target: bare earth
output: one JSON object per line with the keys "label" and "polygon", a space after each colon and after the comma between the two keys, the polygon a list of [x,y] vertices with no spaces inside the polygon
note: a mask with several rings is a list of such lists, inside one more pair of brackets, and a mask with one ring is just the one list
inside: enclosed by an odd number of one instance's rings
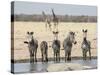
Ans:
{"label": "bare earth", "polygon": [[[48,30],[46,31],[45,27],[45,23],[43,22],[14,22],[14,60],[28,59],[29,57],[29,53],[28,49],[27,44],[24,44],[24,41],[27,40],[26,35],[27,31],[32,31],[34,32],[34,36],[38,41],[40,46],[41,41],[45,40],[46,41],[47,41],[49,45],[50,46],[51,46],[52,42],[52,41],[54,38],[53,34],[52,33],[53,30],[52,31]],[[82,52],[81,47],[82,40],[83,38],[82,29],[88,29],[88,32],[87,39],[91,41],[91,45],[92,49],[91,48],[92,56],[97,56],[97,27],[96,29],[97,25],[96,23],[72,23],[62,22],[60,23],[59,24],[59,39],[61,42],[62,43],[65,38],[66,38],[69,31],[74,31],[76,34],[76,38],[75,36],[77,43],[76,45],[73,45],[72,52],[72,56],[80,56],[78,57],[82,56]],[[49,48],[48,53],[48,57],[53,57],[53,51],[51,47],[50,47]],[[41,58],[41,54],[40,47],[39,45],[37,52],[37,58]],[[64,57],[64,50],[61,50],[60,56],[63,57]],[[61,48],[62,49],[63,49],[62,45]],[[52,28],[53,29],[53,25]]]}

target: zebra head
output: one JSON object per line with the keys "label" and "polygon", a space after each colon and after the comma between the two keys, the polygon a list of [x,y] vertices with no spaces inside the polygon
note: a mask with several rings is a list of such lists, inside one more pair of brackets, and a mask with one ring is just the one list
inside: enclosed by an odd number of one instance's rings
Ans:
{"label": "zebra head", "polygon": [[87,38],[87,29],[83,29],[82,32],[83,30],[83,38]]}
{"label": "zebra head", "polygon": [[69,38],[72,43],[76,44],[77,43],[75,39],[75,32],[71,32],[73,31],[69,32]]}
{"label": "zebra head", "polygon": [[58,39],[58,33],[60,32],[56,31],[57,32],[53,31],[55,41],[56,40]]}
{"label": "zebra head", "polygon": [[25,37],[27,37],[27,41],[25,41],[23,42],[28,44],[33,38],[33,36],[34,32],[27,32],[27,36]]}

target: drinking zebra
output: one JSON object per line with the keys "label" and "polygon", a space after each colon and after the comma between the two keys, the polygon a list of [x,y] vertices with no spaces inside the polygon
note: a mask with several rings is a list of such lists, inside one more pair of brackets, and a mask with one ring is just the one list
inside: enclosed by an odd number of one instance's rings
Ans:
{"label": "drinking zebra", "polygon": [[46,41],[42,41],[40,45],[41,52],[42,56],[42,62],[45,62],[46,61],[47,63],[48,59],[48,43]]}
{"label": "drinking zebra", "polygon": [[91,44],[89,40],[87,40],[87,28],[85,31],[83,28],[82,32],[83,30],[83,41],[81,46],[83,55],[83,60],[86,60],[87,56],[87,52],[89,52],[89,56],[91,61]]}
{"label": "drinking zebra", "polygon": [[29,51],[30,55],[30,63],[33,62],[34,64],[34,61],[37,62],[37,57],[36,56],[37,54],[38,42],[33,36],[34,32],[27,32],[28,40],[29,41],[24,41],[24,43],[28,44]]}
{"label": "drinking zebra", "polygon": [[60,32],[54,32],[53,30],[54,38],[52,45],[53,50],[54,54],[54,61],[59,61],[60,63],[60,40],[58,40],[58,33]]}
{"label": "drinking zebra", "polygon": [[71,60],[71,54],[73,43],[76,44],[77,42],[75,40],[75,32],[71,32],[73,31],[69,32],[68,36],[64,39],[63,44],[63,45],[65,52],[65,63],[67,58],[68,61],[69,60]]}

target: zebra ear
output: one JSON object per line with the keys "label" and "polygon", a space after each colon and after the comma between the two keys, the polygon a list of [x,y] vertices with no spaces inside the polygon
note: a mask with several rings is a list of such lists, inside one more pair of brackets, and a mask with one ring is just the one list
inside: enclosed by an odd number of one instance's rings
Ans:
{"label": "zebra ear", "polygon": [[55,34],[55,32],[53,30],[53,34]]}
{"label": "zebra ear", "polygon": [[26,33],[29,34],[29,31]]}
{"label": "zebra ear", "polygon": [[84,29],[81,30],[84,32]]}
{"label": "zebra ear", "polygon": [[60,32],[57,32],[59,31],[55,32],[57,34]]}
{"label": "zebra ear", "polygon": [[73,35],[75,35],[75,32],[73,32]]}
{"label": "zebra ear", "polygon": [[87,32],[87,29],[84,31]]}
{"label": "zebra ear", "polygon": [[35,32],[30,32],[31,35],[35,34],[33,33]]}
{"label": "zebra ear", "polygon": [[71,31],[68,33],[73,34],[73,32]]}

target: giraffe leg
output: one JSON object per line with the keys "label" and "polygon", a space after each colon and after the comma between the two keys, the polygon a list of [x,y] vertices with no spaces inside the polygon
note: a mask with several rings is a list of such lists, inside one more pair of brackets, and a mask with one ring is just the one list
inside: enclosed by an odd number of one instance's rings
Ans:
{"label": "giraffe leg", "polygon": [[47,32],[47,22],[45,25],[46,30]]}

